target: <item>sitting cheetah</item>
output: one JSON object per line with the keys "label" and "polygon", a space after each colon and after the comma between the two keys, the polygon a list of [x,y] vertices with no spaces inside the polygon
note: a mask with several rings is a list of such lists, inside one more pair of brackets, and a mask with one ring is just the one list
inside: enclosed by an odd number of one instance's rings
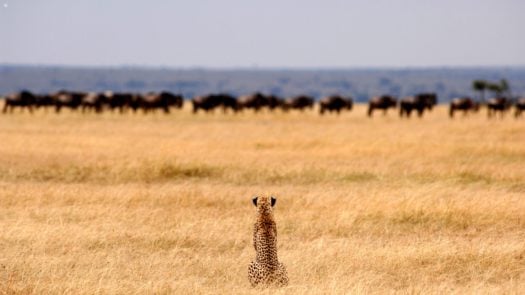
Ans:
{"label": "sitting cheetah", "polygon": [[286,269],[284,265],[278,261],[277,252],[277,235],[276,224],[274,220],[272,209],[276,202],[276,198],[260,197],[262,198],[254,197],[252,200],[257,209],[256,220],[254,227],[253,238],[253,242],[256,253],[255,261],[250,263],[248,271],[248,277],[251,284],[254,287],[260,284],[266,286],[272,285],[279,286],[285,286],[289,283]]}

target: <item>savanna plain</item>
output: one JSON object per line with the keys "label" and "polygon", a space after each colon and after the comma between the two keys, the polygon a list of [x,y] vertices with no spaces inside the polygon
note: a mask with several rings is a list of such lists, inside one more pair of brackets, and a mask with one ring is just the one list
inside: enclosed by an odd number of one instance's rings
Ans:
{"label": "savanna plain", "polygon": [[[449,119],[444,105],[422,118],[401,119],[393,112],[384,116],[378,112],[371,120],[365,116],[365,106],[359,105],[350,113],[322,117],[316,112],[293,113],[192,114],[188,105],[170,114],[114,113],[92,114],[47,112],[0,114],[0,294],[252,294],[439,293],[493,293],[516,294],[525,293],[525,119],[488,119],[484,110],[477,114]],[[247,280],[247,268],[255,254],[251,239],[255,209],[251,202],[253,195],[271,195],[277,198],[274,214],[277,222],[279,259],[288,267],[290,284],[285,288],[253,289]]]}

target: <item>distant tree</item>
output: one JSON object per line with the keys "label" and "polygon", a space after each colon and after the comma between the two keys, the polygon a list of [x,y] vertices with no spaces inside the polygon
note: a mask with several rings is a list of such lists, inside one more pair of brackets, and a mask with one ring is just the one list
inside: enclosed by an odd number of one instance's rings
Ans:
{"label": "distant tree", "polygon": [[493,92],[495,96],[502,96],[503,94],[508,95],[510,95],[510,87],[506,79],[502,79],[498,82],[493,82],[482,80],[474,80],[472,83],[472,88],[480,93],[480,99],[483,103],[485,101],[484,96],[485,98],[485,91],[487,90]]}
{"label": "distant tree", "polygon": [[499,84],[501,92],[503,93],[510,98],[511,98],[511,95],[510,86],[506,79],[501,79]]}
{"label": "distant tree", "polygon": [[486,87],[487,89],[488,90],[494,93],[495,96],[500,97],[503,91],[502,86],[498,83],[492,83],[488,82]]}
{"label": "distant tree", "polygon": [[480,93],[480,101],[483,102],[485,101],[484,94],[485,94],[485,90],[487,90],[488,86],[488,82],[487,82],[483,80],[474,80],[472,83],[472,89]]}

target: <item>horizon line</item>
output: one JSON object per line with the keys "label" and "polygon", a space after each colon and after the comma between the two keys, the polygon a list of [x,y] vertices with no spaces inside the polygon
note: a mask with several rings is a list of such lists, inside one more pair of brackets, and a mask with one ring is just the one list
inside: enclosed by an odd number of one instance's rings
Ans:
{"label": "horizon line", "polygon": [[133,69],[156,70],[184,70],[189,71],[193,70],[216,71],[340,71],[363,70],[427,70],[450,69],[463,69],[467,70],[484,69],[525,69],[525,64],[521,65],[460,65],[406,66],[317,66],[299,66],[230,66],[226,67],[208,66],[179,66],[157,65],[124,64],[118,65],[87,65],[79,64],[75,65],[65,64],[25,63],[0,63],[0,67],[51,68],[78,69]]}

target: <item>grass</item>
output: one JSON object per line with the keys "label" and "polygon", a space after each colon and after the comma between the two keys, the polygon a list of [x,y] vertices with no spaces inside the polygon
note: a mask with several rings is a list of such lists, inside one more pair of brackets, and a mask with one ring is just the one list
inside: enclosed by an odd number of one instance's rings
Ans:
{"label": "grass", "polygon": [[321,117],[315,112],[295,113],[191,114],[189,107],[169,115],[116,114],[26,113],[0,116],[0,294],[72,293],[77,294],[109,293],[130,294],[157,293],[188,294],[258,294],[263,290],[250,288],[247,278],[247,267],[254,254],[251,238],[254,211],[250,198],[256,194],[274,194],[278,199],[275,211],[278,229],[279,257],[289,270],[290,286],[263,293],[290,294],[395,293],[521,293],[525,288],[525,121],[512,118],[489,120],[483,114],[450,120],[445,107],[439,107],[423,119],[400,120],[394,113],[369,119],[365,115],[365,106],[358,105],[351,113]]}

